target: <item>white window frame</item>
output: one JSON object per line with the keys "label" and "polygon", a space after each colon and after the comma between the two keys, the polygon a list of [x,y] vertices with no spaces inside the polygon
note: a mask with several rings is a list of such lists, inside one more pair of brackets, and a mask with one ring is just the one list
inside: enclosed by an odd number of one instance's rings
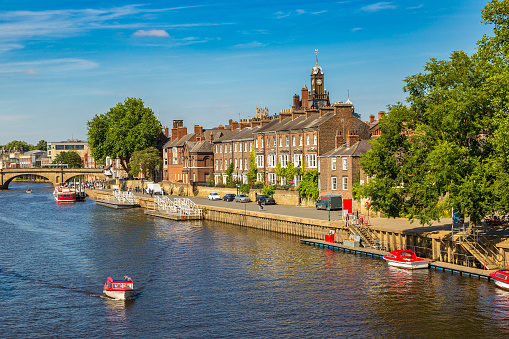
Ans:
{"label": "white window frame", "polygon": [[336,170],[336,158],[332,157],[334,158],[331,158],[331,170]]}
{"label": "white window frame", "polygon": [[279,157],[279,162],[281,163],[281,167],[287,167],[288,161],[288,154],[281,154]]}
{"label": "white window frame", "polygon": [[244,161],[244,169],[247,170],[249,169],[249,162],[247,158],[245,158]]}
{"label": "white window frame", "polygon": [[274,173],[268,173],[268,182],[272,184],[276,184],[276,174]]}
{"label": "white window frame", "polygon": [[282,136],[279,136],[279,147],[283,147],[283,140]]}
{"label": "white window frame", "polygon": [[257,174],[257,181],[260,181],[264,182],[263,173],[259,172]]}
{"label": "white window frame", "polygon": [[336,176],[332,176],[331,179],[331,190],[337,190],[337,178]]}
{"label": "white window frame", "polygon": [[348,158],[342,158],[342,169],[344,170],[348,170]]}
{"label": "white window frame", "polygon": [[267,157],[267,167],[271,168],[275,168],[276,166],[276,156],[273,154],[269,154]]}
{"label": "white window frame", "polygon": [[294,134],[292,137],[292,146],[296,146],[296,137]]}
{"label": "white window frame", "polygon": [[303,136],[301,133],[299,136],[299,146],[303,146]]}
{"label": "white window frame", "polygon": [[342,187],[343,191],[348,191],[348,176],[343,176],[342,179]]}
{"label": "white window frame", "polygon": [[294,154],[293,159],[293,163],[295,167],[300,167],[302,164],[302,154]]}
{"label": "white window frame", "polygon": [[313,135],[313,144],[316,145],[317,145],[317,135],[315,132]]}
{"label": "white window frame", "polygon": [[317,155],[315,154],[308,154],[307,157],[308,168],[317,168]]}
{"label": "white window frame", "polygon": [[306,136],[306,145],[309,146],[310,144],[310,136],[308,133]]}

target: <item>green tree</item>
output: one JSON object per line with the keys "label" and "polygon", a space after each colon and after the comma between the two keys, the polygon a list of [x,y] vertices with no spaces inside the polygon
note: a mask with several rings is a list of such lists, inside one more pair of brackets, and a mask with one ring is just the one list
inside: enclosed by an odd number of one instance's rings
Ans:
{"label": "green tree", "polygon": [[75,151],[71,150],[72,151],[64,151],[59,153],[54,159],[52,163],[55,164],[66,164],[71,168],[81,168],[83,167],[83,163],[81,158],[79,154]]}
{"label": "green tree", "polygon": [[107,157],[120,160],[121,165],[124,170],[129,173],[131,169],[129,162],[133,153],[137,151],[141,151],[156,144],[158,133],[162,130],[159,122],[150,108],[146,107],[141,99],[131,98],[127,98],[123,103],[119,103],[106,113],[94,116],[92,120],[87,122],[88,132],[88,139],[92,153],[95,159],[100,162],[104,162]]}
{"label": "green tree", "polygon": [[252,147],[250,153],[250,161],[249,170],[246,175],[248,180],[249,185],[250,184],[254,184],[256,180],[257,176],[257,172],[256,157],[254,149],[254,147]]}
{"label": "green tree", "polygon": [[239,192],[246,194],[248,194],[250,190],[250,186],[247,184],[241,184],[239,187]]}
{"label": "green tree", "polygon": [[46,151],[47,149],[47,142],[44,140],[40,140],[35,147],[35,149],[40,150]]}
{"label": "green tree", "polygon": [[273,196],[273,195],[275,191],[275,187],[272,185],[265,185],[262,190],[262,194],[266,195]]}
{"label": "green tree", "polygon": [[309,197],[315,200],[317,199],[319,194],[318,183],[318,170],[311,170],[307,171],[303,174],[303,180],[299,183],[298,190],[300,197]]}
{"label": "green tree", "polygon": [[31,151],[34,149],[34,146],[24,141],[12,140],[14,141],[12,141],[8,143],[4,146],[6,150],[13,149],[15,148],[19,150],[22,148],[24,152]]}
{"label": "green tree", "polygon": [[226,173],[228,182],[223,184],[232,184],[232,178],[233,174],[234,166],[233,162],[229,164],[225,172]]}
{"label": "green tree", "polygon": [[151,147],[144,150],[139,151],[135,151],[132,155],[130,165],[131,165],[131,169],[129,173],[134,176],[138,176],[139,173],[143,174],[144,178],[149,178],[147,179],[153,180],[154,175],[154,170],[159,170],[162,166],[162,159],[158,150],[154,147]]}
{"label": "green tree", "polygon": [[483,11],[484,23],[494,24],[495,37],[485,36],[479,43],[477,52],[470,56],[461,51],[452,52],[448,60],[431,59],[424,67],[424,72],[405,78],[408,106],[400,103],[390,106],[386,117],[381,120],[382,135],[373,141],[371,150],[361,159],[364,170],[373,179],[355,189],[356,196],[371,197],[370,208],[386,213],[389,217],[408,216],[410,220],[417,219],[423,224],[440,219],[439,205],[449,209],[454,207],[470,217],[472,224],[478,222],[494,208],[504,212],[509,210],[509,202],[504,189],[509,182],[509,169],[507,157],[509,153],[508,115],[509,109],[509,74],[508,70],[509,32],[509,1],[490,1]]}

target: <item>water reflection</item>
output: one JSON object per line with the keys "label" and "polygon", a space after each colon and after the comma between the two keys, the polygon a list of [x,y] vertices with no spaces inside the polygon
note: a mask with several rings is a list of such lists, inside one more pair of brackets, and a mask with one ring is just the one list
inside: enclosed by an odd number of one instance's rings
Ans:
{"label": "water reflection", "polygon": [[107,321],[112,335],[119,336],[125,336],[129,335],[129,318],[133,315],[135,303],[134,300],[115,300],[107,297],[103,298],[105,306],[106,319]]}

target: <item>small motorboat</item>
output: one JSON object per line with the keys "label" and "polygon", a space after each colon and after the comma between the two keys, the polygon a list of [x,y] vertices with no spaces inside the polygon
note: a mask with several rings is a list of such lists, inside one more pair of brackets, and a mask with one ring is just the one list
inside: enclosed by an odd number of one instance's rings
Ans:
{"label": "small motorboat", "polygon": [[26,193],[32,193],[32,189],[28,188],[26,191]]}
{"label": "small motorboat", "polygon": [[418,258],[414,252],[410,250],[395,250],[383,256],[383,259],[387,261],[390,266],[392,266],[407,269],[415,269],[428,268],[429,264],[429,260],[424,259],[422,258]]}
{"label": "small motorboat", "polygon": [[495,285],[505,290],[509,290],[509,269],[503,269],[490,273],[490,276],[494,279]]}
{"label": "small motorboat", "polygon": [[103,293],[107,296],[114,299],[121,300],[131,299],[134,294],[133,282],[131,278],[127,276],[124,276],[124,280],[114,280],[110,277],[108,277],[104,287]]}

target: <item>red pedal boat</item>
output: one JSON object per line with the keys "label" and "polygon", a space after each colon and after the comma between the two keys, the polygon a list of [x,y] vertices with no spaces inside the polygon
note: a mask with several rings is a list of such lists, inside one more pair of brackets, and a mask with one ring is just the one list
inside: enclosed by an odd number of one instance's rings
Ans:
{"label": "red pedal boat", "polygon": [[390,266],[393,266],[406,269],[413,269],[428,268],[429,264],[429,260],[424,259],[422,258],[418,258],[414,252],[410,250],[397,250],[383,256],[383,259],[387,261]]}
{"label": "red pedal boat", "polygon": [[495,272],[490,273],[490,276],[494,279],[495,285],[505,290],[509,290],[509,269],[501,269],[503,270],[498,270]]}
{"label": "red pedal boat", "polygon": [[121,300],[131,299],[134,294],[133,282],[131,278],[127,276],[124,276],[124,280],[114,280],[110,277],[108,277],[104,287],[104,294],[109,297],[114,299]]}

